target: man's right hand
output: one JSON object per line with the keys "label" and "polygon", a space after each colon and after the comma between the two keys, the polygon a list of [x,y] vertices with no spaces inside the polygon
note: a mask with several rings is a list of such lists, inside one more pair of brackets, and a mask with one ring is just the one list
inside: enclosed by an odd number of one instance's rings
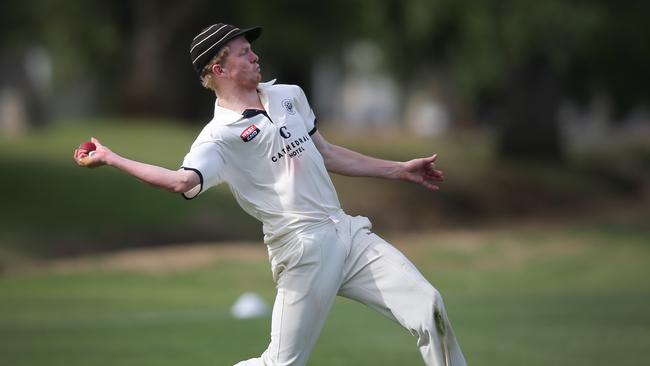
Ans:
{"label": "man's right hand", "polygon": [[93,168],[101,166],[106,165],[106,159],[108,155],[112,153],[109,149],[100,143],[94,136],[91,140],[95,145],[96,149],[91,157],[88,150],[80,148],[74,150],[73,158],[78,165],[84,167]]}

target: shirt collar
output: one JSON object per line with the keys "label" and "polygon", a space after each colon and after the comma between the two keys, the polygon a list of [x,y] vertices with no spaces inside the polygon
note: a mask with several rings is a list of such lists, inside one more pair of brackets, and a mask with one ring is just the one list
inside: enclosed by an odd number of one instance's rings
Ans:
{"label": "shirt collar", "polygon": [[[218,105],[218,97],[215,101],[214,115],[213,120],[217,120],[219,123],[226,124],[235,122],[243,118],[243,116],[229,109],[222,107]],[[271,80],[263,83],[259,83],[257,89],[260,96],[260,99],[265,109],[268,111],[269,106],[268,103],[268,98],[267,89],[275,83],[276,79]]]}

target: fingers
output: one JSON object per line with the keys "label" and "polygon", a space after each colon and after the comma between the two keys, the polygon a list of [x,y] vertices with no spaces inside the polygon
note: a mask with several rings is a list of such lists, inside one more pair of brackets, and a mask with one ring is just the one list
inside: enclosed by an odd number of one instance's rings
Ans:
{"label": "fingers", "polygon": [[88,152],[84,149],[75,149],[73,155],[73,159],[76,161],[85,156],[87,156]]}
{"label": "fingers", "polygon": [[94,137],[91,137],[91,142],[93,142],[97,147],[102,146],[102,145],[99,140]]}
{"label": "fingers", "polygon": [[438,157],[437,152],[435,155],[434,153],[431,157],[425,158],[426,163],[427,161],[427,166],[429,166],[435,168],[435,162],[436,162]]}
{"label": "fingers", "polygon": [[444,177],[441,175],[431,176],[423,175],[414,174],[407,176],[407,180],[411,182],[416,184],[421,185],[430,190],[435,191],[439,190],[440,188],[436,183],[444,180]]}
{"label": "fingers", "polygon": [[442,176],[437,176],[435,177],[425,177],[417,182],[418,183],[428,189],[434,191],[438,191],[441,187],[436,183],[444,180]]}
{"label": "fingers", "polygon": [[79,165],[85,167],[89,166],[91,162],[91,157],[87,156],[86,156],[79,159]]}
{"label": "fingers", "polygon": [[73,158],[78,165],[81,166],[87,166],[89,162],[90,158],[89,158],[86,150],[84,149],[75,149],[73,156]]}
{"label": "fingers", "polygon": [[437,191],[441,188],[439,186],[427,181],[423,181],[421,184],[426,188],[433,191]]}
{"label": "fingers", "polygon": [[90,156],[88,151],[85,149],[75,149],[73,154],[73,158],[78,165],[84,167],[89,167],[93,161],[92,156]]}
{"label": "fingers", "polygon": [[429,170],[425,172],[424,176],[428,179],[436,180],[440,181],[444,180],[444,174],[441,170],[437,170],[433,169],[435,170]]}
{"label": "fingers", "polygon": [[437,154],[433,154],[432,156],[427,158],[423,158],[424,164],[423,164],[426,170],[435,170],[436,167],[436,163],[438,156]]}

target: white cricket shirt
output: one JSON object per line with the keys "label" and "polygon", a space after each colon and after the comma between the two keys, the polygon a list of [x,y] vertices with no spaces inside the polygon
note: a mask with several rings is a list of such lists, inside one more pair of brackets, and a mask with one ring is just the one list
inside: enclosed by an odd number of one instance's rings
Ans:
{"label": "white cricket shirt", "polygon": [[196,171],[201,179],[200,185],[183,194],[186,198],[191,199],[210,188],[223,182],[227,183],[237,201],[245,211],[263,223],[264,241],[270,243],[291,232],[299,232],[313,225],[323,222],[340,211],[340,204],[322,157],[311,139],[311,135],[316,131],[315,117],[301,88],[294,85],[274,85],[274,81],[259,84],[258,91],[265,111],[246,110],[242,115],[221,107],[215,102],[214,118],[205,126],[192,145],[183,162],[182,168]]}

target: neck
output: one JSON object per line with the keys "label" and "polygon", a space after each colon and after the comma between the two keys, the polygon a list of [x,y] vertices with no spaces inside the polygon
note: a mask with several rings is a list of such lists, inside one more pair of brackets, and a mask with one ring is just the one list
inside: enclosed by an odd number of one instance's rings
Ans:
{"label": "neck", "polygon": [[254,88],[241,89],[233,88],[222,88],[225,90],[220,90],[217,92],[218,98],[218,106],[229,109],[239,114],[240,114],[247,109],[264,109],[259,97],[256,87]]}

